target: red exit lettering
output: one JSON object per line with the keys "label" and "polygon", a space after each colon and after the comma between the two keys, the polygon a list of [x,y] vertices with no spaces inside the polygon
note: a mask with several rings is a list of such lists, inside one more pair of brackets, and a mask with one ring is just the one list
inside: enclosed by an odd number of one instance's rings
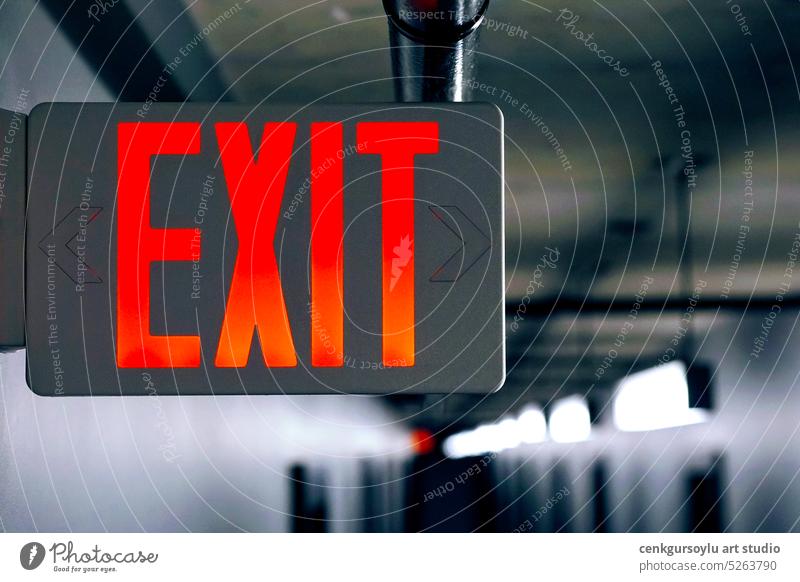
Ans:
{"label": "red exit lettering", "polygon": [[[296,367],[297,357],[274,251],[274,240],[296,133],[296,123],[265,123],[258,147],[254,153],[248,127],[243,123],[216,123],[215,130],[238,239],[238,252],[230,284],[225,314],[217,345],[215,365],[222,368],[246,367],[254,334],[258,334],[263,360],[266,367]],[[198,261],[200,253],[193,229],[157,229],[150,227],[150,167],[153,156],[199,154],[201,146],[199,122],[138,122],[118,124],[117,300],[117,365],[121,368],[199,367],[201,362],[200,336],[157,336],[150,333],[150,270],[153,262]],[[382,170],[382,349],[384,366],[415,365],[414,245],[414,156],[439,152],[438,124],[434,122],[361,122],[356,125],[357,141],[367,145],[360,153],[380,155]],[[343,130],[339,122],[311,123],[311,166],[333,159],[335,165],[311,177],[311,312],[327,335],[311,334],[311,364],[318,367],[340,367],[344,366],[343,247],[343,157],[336,154],[343,150]]]}

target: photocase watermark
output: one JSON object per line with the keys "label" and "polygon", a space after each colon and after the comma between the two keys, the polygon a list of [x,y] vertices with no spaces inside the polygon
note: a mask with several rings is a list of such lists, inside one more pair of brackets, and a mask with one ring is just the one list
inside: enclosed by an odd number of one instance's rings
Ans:
{"label": "photocase watermark", "polygon": [[560,162],[564,171],[569,173],[572,169],[572,165],[563,147],[553,131],[545,122],[542,116],[534,111],[527,103],[522,103],[519,107],[519,111],[523,116],[539,129],[541,133],[545,138]]}
{"label": "photocase watermark", "polygon": [[86,259],[88,236],[88,226],[90,222],[95,215],[92,211],[91,202],[92,194],[94,187],[94,181],[91,176],[87,176],[79,204],[78,227],[78,231],[75,238],[76,243],[74,252],[76,257],[76,282],[75,289],[77,293],[82,293],[85,291],[86,279],[86,275],[89,269],[86,263]]}
{"label": "photocase watermark", "polygon": [[170,78],[180,66],[185,58],[189,56],[206,38],[224,23],[242,10],[241,3],[237,2],[205,25],[186,43],[178,49],[178,53],[165,65],[141,106],[136,113],[138,117],[144,119],[154,103],[158,102],[161,91],[166,85]]}
{"label": "photocase watermark", "polygon": [[543,279],[545,271],[555,269],[560,257],[560,251],[556,248],[545,247],[546,253],[543,254],[534,269],[525,294],[518,305],[510,326],[512,334],[519,329],[519,324],[523,321],[529,304],[538,290],[544,287]]}
{"label": "photocase watermark", "polygon": [[615,339],[612,347],[610,348],[595,372],[595,379],[599,381],[611,367],[619,355],[619,350],[625,345],[629,333],[633,330],[641,308],[646,298],[649,288],[654,282],[654,278],[649,276],[645,276],[642,281],[639,289],[637,293],[634,297],[634,301]]}
{"label": "photocase watermark", "polygon": [[121,2],[121,0],[93,0],[89,5],[87,12],[87,17],[92,19],[99,23],[102,17],[109,13],[113,8]]}
{"label": "photocase watermark", "polygon": [[588,50],[596,55],[599,60],[604,63],[612,70],[622,77],[628,77],[630,73],[626,67],[622,65],[621,61],[608,53],[605,49],[603,49],[595,39],[593,32],[587,33],[575,27],[581,21],[581,16],[566,8],[562,8],[558,13],[555,19],[556,23],[561,23],[564,28],[575,38],[583,43]]}
{"label": "photocase watermark", "polygon": [[564,171],[568,173],[572,171],[572,164],[564,148],[555,134],[547,124],[541,114],[537,113],[528,103],[519,99],[508,90],[485,82],[481,82],[476,79],[468,79],[465,84],[474,91],[497,98],[501,105],[509,106],[514,109],[525,119],[531,122],[541,133],[555,154]]}
{"label": "photocase watermark", "polygon": [[740,5],[732,0],[725,0],[725,3],[728,7],[730,13],[733,17],[743,36],[751,37],[752,34],[746,17]]}
{"label": "photocase watermark", "polygon": [[570,491],[568,487],[564,486],[547,499],[547,501],[535,512],[532,515],[516,528],[512,530],[512,533],[520,533],[532,531],[534,528],[534,524],[539,521],[560,502],[570,495]]}
{"label": "photocase watermark", "polygon": [[421,21],[438,21],[455,20],[462,12],[455,10],[418,10],[402,9],[397,12],[398,17],[404,20]]}
{"label": "photocase watermark", "polygon": [[391,264],[390,292],[394,290],[409,263],[413,257],[413,241],[409,235],[401,237],[398,245],[392,247],[393,254]]}
{"label": "photocase watermark", "polygon": [[49,553],[52,559],[52,571],[60,573],[79,573],[83,574],[96,573],[116,573],[121,566],[153,564],[160,558],[158,553],[139,550],[131,551],[108,551],[102,548],[97,544],[87,550],[77,550],[72,540],[65,542],[54,542],[48,550],[39,542],[28,542],[21,548],[19,557],[21,566],[26,570],[34,570],[41,566]]}
{"label": "photocase watermark", "polygon": [[205,218],[207,214],[209,201],[214,196],[214,187],[216,176],[207,174],[201,186],[201,194],[194,218],[194,233],[192,237],[190,245],[192,262],[192,281],[190,298],[195,301],[201,298],[202,275],[201,266],[201,255],[202,233],[201,227],[205,222]]}
{"label": "photocase watermark", "polygon": [[486,16],[482,22],[482,26],[493,32],[500,32],[511,38],[520,38],[527,41],[529,35],[529,31],[518,25],[512,24],[508,22],[496,20]]}
{"label": "photocase watermark", "polygon": [[[30,90],[22,88],[18,94],[12,113],[11,119],[9,125],[3,138],[2,148],[0,148],[0,212],[2,211],[7,195],[6,188],[8,176],[8,169],[11,165],[14,152],[14,145],[16,141],[17,135],[24,127],[25,123],[25,116],[23,112],[27,107]],[[16,155],[24,155],[24,142]]]}
{"label": "photocase watermark", "polygon": [[37,542],[29,542],[23,546],[20,552],[20,565],[26,570],[33,570],[39,567],[42,563],[46,555],[46,551],[43,545]]}
{"label": "photocase watermark", "polygon": [[782,310],[782,304],[785,296],[791,289],[794,272],[794,268],[798,266],[798,257],[800,257],[800,232],[796,232],[789,250],[787,253],[787,259],[781,283],[779,285],[775,297],[775,302],[763,319],[759,333],[754,339],[750,355],[751,358],[758,359],[766,346],[772,329],[777,318],[780,314]]}
{"label": "photocase watermark", "polygon": [[46,302],[47,306],[46,317],[48,328],[47,340],[54,379],[54,395],[63,395],[64,391],[65,371],[63,366],[60,348],[56,285],[57,266],[56,261],[56,244],[48,243],[45,248],[47,257],[46,266]]}
{"label": "photocase watermark", "polygon": [[120,551],[106,551],[96,544],[92,548],[82,551],[76,551],[72,541],[55,543],[48,549],[53,559],[53,572],[72,573],[110,573],[117,572],[120,565],[139,565],[156,563],[159,557],[159,553],[145,552],[141,550],[124,552]]}
{"label": "photocase watermark", "polygon": [[335,359],[341,361],[343,367],[362,370],[381,370],[393,367],[404,367],[408,365],[406,359],[396,359],[378,362],[358,359],[344,353],[334,340],[329,332],[323,324],[321,316],[318,310],[314,309],[311,303],[308,303],[308,313],[310,314],[312,334],[318,339],[323,349],[328,356],[335,356]]}
{"label": "photocase watermark", "polygon": [[681,317],[678,328],[670,340],[669,346],[659,358],[658,361],[663,364],[671,361],[678,355],[678,348],[683,339],[689,331],[696,309],[703,291],[707,286],[707,281],[700,279],[696,284],[692,294],[689,299],[688,304]]}
{"label": "photocase watermark", "polygon": [[151,375],[147,372],[143,372],[141,376],[144,392],[149,398],[153,406],[156,416],[156,422],[155,427],[163,438],[163,440],[158,449],[165,461],[169,463],[173,463],[182,456],[177,452],[174,432],[163,409],[157,389]]}
{"label": "photocase watermark", "polygon": [[336,165],[351,155],[363,153],[366,149],[369,142],[364,141],[353,144],[349,144],[336,152],[335,156],[328,156],[319,164],[310,171],[309,175],[303,182],[298,190],[291,198],[287,210],[284,211],[283,216],[284,219],[291,221],[306,198],[311,189],[313,181],[317,179]]}
{"label": "photocase watermark", "polygon": [[463,485],[472,478],[482,472],[497,458],[497,453],[488,453],[454,478],[425,493],[423,497],[423,502],[428,502],[434,499],[443,497],[455,490],[458,485]]}
{"label": "photocase watermark", "polygon": [[672,107],[673,120],[680,132],[681,144],[680,148],[683,167],[682,172],[686,178],[686,187],[690,192],[696,188],[697,180],[696,165],[691,132],[686,121],[686,112],[664,69],[660,60],[651,62],[651,68],[655,74],[659,85],[663,89],[669,103]]}
{"label": "photocase watermark", "polygon": [[747,239],[751,228],[749,224],[754,206],[753,169],[754,150],[748,150],[744,152],[744,168],[742,173],[744,178],[743,203],[736,243],[728,268],[728,272],[724,281],[720,294],[721,298],[727,299],[734,284],[745,248]]}

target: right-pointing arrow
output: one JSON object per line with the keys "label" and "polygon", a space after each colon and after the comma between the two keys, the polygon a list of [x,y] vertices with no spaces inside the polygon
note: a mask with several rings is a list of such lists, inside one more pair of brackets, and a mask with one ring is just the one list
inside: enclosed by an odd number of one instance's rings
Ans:
{"label": "right-pointing arrow", "polygon": [[457,282],[491,247],[491,239],[470,219],[456,206],[428,206],[431,212],[453,235],[457,239],[459,246],[455,251],[430,277],[430,282]]}

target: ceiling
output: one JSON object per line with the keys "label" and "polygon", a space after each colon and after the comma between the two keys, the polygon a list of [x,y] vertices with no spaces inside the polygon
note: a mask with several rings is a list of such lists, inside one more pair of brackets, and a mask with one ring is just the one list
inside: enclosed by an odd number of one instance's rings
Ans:
{"label": "ceiling", "polygon": [[[581,2],[508,0],[492,3],[481,36],[478,82],[486,85],[473,98],[498,103],[505,113],[507,138],[507,237],[510,297],[523,295],[533,268],[547,245],[561,249],[569,261],[553,271],[548,291],[600,296],[635,293],[643,276],[654,274],[661,294],[670,293],[683,237],[675,222],[674,176],[681,145],[680,133],[664,91],[650,64],[660,61],[684,109],[694,155],[701,163],[692,201],[693,264],[714,289],[723,285],[742,214],[744,150],[754,148],[755,204],[744,260],[750,268],[738,274],[734,291],[747,294],[754,288],[768,290],[774,285],[757,268],[780,270],[787,244],[775,234],[795,231],[800,198],[789,195],[800,179],[790,160],[798,146],[795,118],[799,94],[790,60],[798,47],[790,32],[800,19],[800,12],[792,2],[739,2],[751,36],[745,36],[726,3],[694,3],[681,0]],[[247,17],[227,20],[206,37],[235,98],[248,101],[380,101],[393,99],[386,22],[380,2],[373,0],[302,2],[283,0],[240,5]],[[631,73],[623,79],[557,21],[564,6],[580,17],[574,28],[589,34]],[[199,27],[215,20],[231,6],[227,0],[201,0],[191,4],[191,12]],[[538,114],[564,149],[572,170],[565,171],[549,140],[529,117]]]}

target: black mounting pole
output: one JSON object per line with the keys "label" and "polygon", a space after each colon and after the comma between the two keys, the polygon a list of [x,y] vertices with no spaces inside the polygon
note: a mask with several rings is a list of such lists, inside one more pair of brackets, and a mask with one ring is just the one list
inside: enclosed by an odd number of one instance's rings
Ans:
{"label": "black mounting pole", "polygon": [[382,0],[389,20],[389,29],[396,100],[403,102],[449,101],[458,102],[470,101],[476,66],[476,53],[480,26],[490,0]]}

